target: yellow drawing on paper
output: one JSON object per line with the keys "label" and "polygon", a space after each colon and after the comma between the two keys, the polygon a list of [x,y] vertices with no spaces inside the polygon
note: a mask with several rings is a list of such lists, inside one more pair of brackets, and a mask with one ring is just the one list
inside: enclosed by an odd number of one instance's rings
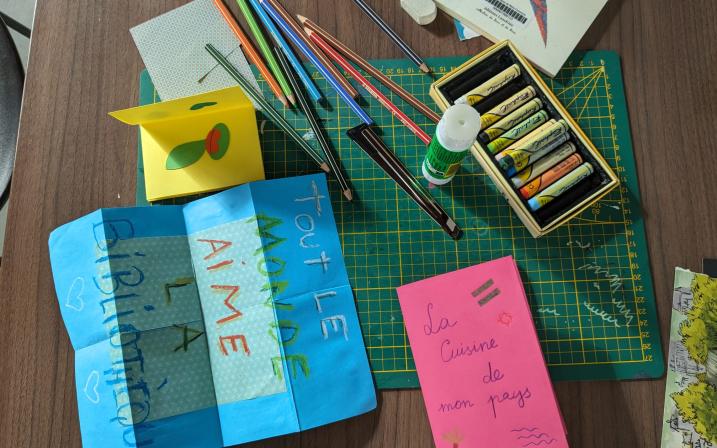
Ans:
{"label": "yellow drawing on paper", "polygon": [[149,202],[217,190],[265,178],[254,108],[239,86],[198,95],[114,112],[109,115],[127,124],[140,126],[141,139],[147,198]]}

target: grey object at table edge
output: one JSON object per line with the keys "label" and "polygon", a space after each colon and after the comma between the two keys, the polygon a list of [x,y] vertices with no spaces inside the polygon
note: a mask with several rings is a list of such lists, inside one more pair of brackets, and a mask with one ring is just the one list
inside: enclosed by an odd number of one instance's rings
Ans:
{"label": "grey object at table edge", "polygon": [[0,19],[0,100],[0,139],[0,208],[7,201],[10,181],[14,164],[20,110],[21,104],[24,75],[19,56],[5,24]]}

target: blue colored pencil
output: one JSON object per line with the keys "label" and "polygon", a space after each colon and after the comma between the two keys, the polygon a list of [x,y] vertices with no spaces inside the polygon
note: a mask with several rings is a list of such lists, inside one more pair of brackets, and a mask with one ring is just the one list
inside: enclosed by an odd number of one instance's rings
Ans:
{"label": "blue colored pencil", "polygon": [[317,102],[322,99],[322,95],[305,69],[288,44],[257,0],[248,0],[263,24],[275,42],[278,48],[280,48],[286,56],[292,67],[299,77],[313,101]]}
{"label": "blue colored pencil", "polygon": [[290,39],[312,63],[338,94],[362,120],[366,125],[372,125],[373,121],[351,96],[338,82],[324,65],[320,62],[318,58],[309,48],[303,39],[297,35],[276,10],[267,0],[258,0],[261,5],[274,21]]}

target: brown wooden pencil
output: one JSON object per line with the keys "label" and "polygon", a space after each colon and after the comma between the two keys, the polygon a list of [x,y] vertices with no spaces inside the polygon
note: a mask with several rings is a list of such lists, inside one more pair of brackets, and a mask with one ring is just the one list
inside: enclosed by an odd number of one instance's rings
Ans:
{"label": "brown wooden pencil", "polygon": [[320,125],[316,116],[301,88],[298,74],[292,71],[289,61],[286,57],[279,49],[275,48],[278,61],[287,76],[292,88],[295,93],[300,107],[304,113],[311,128],[324,154],[326,162],[330,167],[333,174],[338,182],[344,196],[350,201],[353,199],[353,194],[336,159]]}
{"label": "brown wooden pencil", "polygon": [[328,59],[323,53],[306,35],[303,29],[297,24],[295,20],[277,0],[262,0],[272,6],[275,11],[284,19],[287,24],[296,34],[303,41],[335,78],[338,82],[351,97],[358,98],[358,92],[344,77]]}
{"label": "brown wooden pencil", "polygon": [[441,117],[426,105],[374,67],[366,60],[314,22],[303,16],[297,15],[299,22],[307,29],[316,32],[333,47],[342,54],[406,101],[432,121],[438,123]]}
{"label": "brown wooden pencil", "polygon": [[353,0],[356,5],[394,42],[404,53],[405,55],[417,65],[422,72],[427,73],[431,72],[430,68],[427,65],[415,51],[385,22],[381,16],[375,11],[363,0]]}

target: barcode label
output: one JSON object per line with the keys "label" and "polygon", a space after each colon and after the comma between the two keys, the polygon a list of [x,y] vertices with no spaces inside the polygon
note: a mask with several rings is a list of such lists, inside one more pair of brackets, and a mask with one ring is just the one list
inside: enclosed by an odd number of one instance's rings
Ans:
{"label": "barcode label", "polygon": [[524,25],[528,21],[528,17],[523,13],[519,11],[511,5],[506,3],[501,0],[484,0],[488,3],[492,5],[499,11],[506,16],[514,19],[518,21],[519,23]]}

